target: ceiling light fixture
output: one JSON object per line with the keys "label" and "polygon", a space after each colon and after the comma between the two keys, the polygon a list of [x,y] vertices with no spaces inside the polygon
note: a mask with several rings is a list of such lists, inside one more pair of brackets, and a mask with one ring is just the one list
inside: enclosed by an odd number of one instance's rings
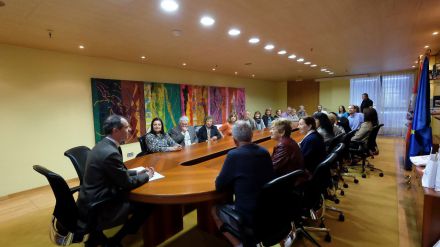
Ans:
{"label": "ceiling light fixture", "polygon": [[322,73],[323,72],[326,72],[328,70],[325,68],[321,68]]}
{"label": "ceiling light fixture", "polygon": [[282,50],[278,51],[279,56],[280,55],[283,55],[287,53],[285,50]]}
{"label": "ceiling light fixture", "polygon": [[332,75],[335,73],[333,72],[328,73],[331,75]]}
{"label": "ceiling light fixture", "polygon": [[182,66],[186,66],[187,65],[184,61],[182,64]]}
{"label": "ceiling light fixture", "polygon": [[312,62],[306,62],[303,64],[308,65],[312,64],[310,63]]}
{"label": "ceiling light fixture", "polygon": [[236,75],[238,75],[238,72],[236,71],[233,73]]}
{"label": "ceiling light fixture", "polygon": [[216,69],[217,68],[212,68],[212,71],[215,71]]}
{"label": "ceiling light fixture", "polygon": [[228,32],[229,35],[232,36],[238,36],[241,32],[240,30],[235,28],[231,28]]}
{"label": "ceiling light fixture", "polygon": [[204,16],[200,19],[200,23],[204,26],[212,26],[215,22],[215,21],[212,17],[208,16]]}
{"label": "ceiling light fixture", "polygon": [[410,66],[413,68],[416,68],[416,66],[414,65]]}
{"label": "ceiling light fixture", "polygon": [[162,0],[160,5],[163,10],[167,12],[172,12],[176,11],[179,7],[178,3],[176,1],[172,0]]}
{"label": "ceiling light fixture", "polygon": [[253,38],[250,38],[248,42],[252,44],[256,44],[260,42],[260,39],[256,37],[251,37]]}
{"label": "ceiling light fixture", "polygon": [[429,48],[429,45],[425,45],[424,48]]}
{"label": "ceiling light fixture", "polygon": [[78,48],[80,49],[84,49],[86,47],[83,45],[79,45]]}
{"label": "ceiling light fixture", "polygon": [[439,32],[437,31],[436,31],[431,34],[435,36],[436,34],[437,36]]}
{"label": "ceiling light fixture", "polygon": [[296,57],[296,55],[294,54],[292,54],[287,57],[290,59],[295,59]]}
{"label": "ceiling light fixture", "polygon": [[309,67],[317,67],[317,65],[315,64],[313,64]]}
{"label": "ceiling light fixture", "polygon": [[141,56],[142,61],[143,60],[146,59],[146,56]]}
{"label": "ceiling light fixture", "polygon": [[250,75],[254,78],[255,76],[255,74]]}
{"label": "ceiling light fixture", "polygon": [[297,62],[303,62],[304,60],[304,58],[301,58],[297,59]]}
{"label": "ceiling light fixture", "polygon": [[275,49],[273,48],[276,47],[272,44],[267,44],[264,48],[264,49],[269,50]]}

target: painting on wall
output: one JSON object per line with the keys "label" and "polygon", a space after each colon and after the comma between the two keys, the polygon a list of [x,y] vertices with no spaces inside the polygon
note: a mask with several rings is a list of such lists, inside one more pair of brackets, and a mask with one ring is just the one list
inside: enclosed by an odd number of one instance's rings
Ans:
{"label": "painting on wall", "polygon": [[190,119],[189,124],[194,126],[199,125],[203,125],[204,118],[208,113],[208,86],[201,86],[189,85],[181,84],[180,89],[181,109],[182,115],[186,115]]}
{"label": "painting on wall", "polygon": [[126,143],[136,142],[138,137],[145,134],[145,114],[144,107],[143,82],[126,81],[101,79],[92,78],[92,97],[94,121],[95,133],[95,141],[98,142],[105,136],[102,129],[104,120],[111,114],[117,114],[125,117],[128,121],[132,129],[129,137],[126,141]]}
{"label": "painting on wall", "polygon": [[188,116],[190,125],[204,125],[203,121],[206,115],[212,115],[215,124],[221,124],[227,121],[228,115],[232,112],[236,112],[241,119],[245,110],[245,92],[243,88],[212,87],[196,85],[176,84],[105,79],[91,78],[93,112],[95,133],[95,141],[98,142],[105,136],[102,129],[104,120],[111,114],[117,114],[126,118],[131,126],[132,131],[126,143],[130,143],[137,142],[139,137],[146,134],[150,129],[151,122],[156,116],[163,120],[165,132],[178,125],[179,119],[182,115]]}

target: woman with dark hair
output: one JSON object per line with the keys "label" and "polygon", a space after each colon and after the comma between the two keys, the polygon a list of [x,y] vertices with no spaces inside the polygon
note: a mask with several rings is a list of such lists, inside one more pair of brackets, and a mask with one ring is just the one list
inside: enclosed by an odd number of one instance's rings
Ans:
{"label": "woman with dark hair", "polygon": [[281,176],[296,170],[304,168],[304,163],[303,156],[299,147],[295,140],[290,137],[292,130],[291,125],[291,121],[283,118],[278,118],[272,122],[271,131],[271,138],[279,143],[274,147],[272,155],[273,168],[277,177]]}
{"label": "woman with dark hair", "polygon": [[178,151],[182,149],[182,146],[176,143],[168,134],[164,132],[164,128],[163,121],[157,117],[152,120],[151,125],[151,129],[149,133],[145,137],[147,148],[149,153],[161,152],[165,152]]}
{"label": "woman with dark hair", "polygon": [[256,111],[254,114],[254,116],[255,126],[256,130],[261,130],[266,128],[266,127],[263,120],[261,119],[261,115],[260,111]]}
{"label": "woman with dark hair", "polygon": [[280,118],[282,114],[282,113],[281,109],[277,109],[274,116],[274,119]]}
{"label": "woman with dark hair", "polygon": [[337,125],[343,128],[345,132],[345,133],[349,133],[352,129],[350,127],[348,118],[344,117],[341,117],[338,122]]}
{"label": "woman with dark hair", "polygon": [[359,129],[352,138],[351,140],[354,141],[362,142],[366,144],[367,141],[370,133],[372,130],[374,126],[378,125],[378,118],[377,111],[373,108],[365,108],[364,111],[364,121],[361,125]]}
{"label": "woman with dark hair", "polygon": [[265,125],[265,126],[269,128],[270,127],[272,122],[274,119],[274,118],[271,113],[272,112],[271,108],[267,108],[265,111],[265,113],[262,117],[263,121]]}
{"label": "woman with dark hair", "polygon": [[314,117],[307,117],[300,119],[298,126],[300,132],[306,136],[303,139],[299,144],[303,155],[305,168],[310,172],[313,173],[317,166],[325,159],[326,155],[326,150],[324,142],[322,137],[316,130],[316,123]]}
{"label": "woman with dark hair", "polygon": [[326,113],[319,112],[313,115],[313,117],[316,122],[317,131],[323,138],[325,143],[331,140],[335,135],[334,136],[333,126],[330,121]]}
{"label": "woman with dark hair", "polygon": [[338,125],[337,126],[338,121],[337,114],[335,112],[331,112],[327,114],[327,115],[333,127],[333,131],[335,136],[339,135],[340,134],[344,134],[346,133],[344,128]]}
{"label": "woman with dark hair", "polygon": [[222,136],[221,134],[215,125],[213,125],[213,121],[212,117],[208,115],[208,116],[205,117],[204,122],[205,124],[198,130],[197,135],[199,142],[214,141],[222,138]]}
{"label": "woman with dark hair", "polygon": [[232,128],[235,123],[238,119],[237,114],[235,113],[231,113],[228,118],[226,123],[223,124],[219,129],[221,132],[223,136],[232,136]]}
{"label": "woman with dark hair", "polygon": [[343,117],[347,118],[349,114],[346,110],[345,107],[346,106],[340,105],[339,107],[337,116],[340,118]]}

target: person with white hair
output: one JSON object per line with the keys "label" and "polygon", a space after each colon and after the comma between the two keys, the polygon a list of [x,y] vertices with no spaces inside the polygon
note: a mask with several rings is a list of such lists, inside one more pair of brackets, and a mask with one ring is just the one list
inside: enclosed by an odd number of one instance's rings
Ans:
{"label": "person with white hair", "polygon": [[[255,213],[258,195],[263,185],[275,178],[271,157],[268,151],[264,148],[251,142],[253,133],[251,127],[246,121],[238,120],[233,127],[232,135],[237,148],[230,150],[228,153],[222,168],[215,182],[217,191],[232,191],[235,196],[234,204],[222,204],[213,207],[212,214],[216,224],[220,228],[225,222],[234,227],[234,222],[225,211],[235,210],[243,217],[244,224],[251,227],[254,223],[253,215]],[[229,233],[224,232],[225,237],[231,242],[233,246],[241,246],[241,241]]]}
{"label": "person with white hair", "polygon": [[179,125],[169,130],[168,134],[175,142],[183,146],[188,146],[198,142],[198,138],[197,137],[196,132],[193,126],[189,126],[189,118],[186,116],[182,116],[179,121]]}

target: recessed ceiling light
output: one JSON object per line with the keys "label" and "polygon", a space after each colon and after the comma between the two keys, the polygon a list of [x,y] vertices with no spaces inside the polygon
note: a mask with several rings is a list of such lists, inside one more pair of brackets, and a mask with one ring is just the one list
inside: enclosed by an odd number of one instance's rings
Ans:
{"label": "recessed ceiling light", "polygon": [[260,39],[256,37],[251,37],[253,38],[250,38],[248,42],[252,44],[256,44],[260,42]]}
{"label": "recessed ceiling light", "polygon": [[205,26],[212,26],[215,22],[215,21],[212,17],[208,16],[204,16],[200,19],[200,23]]}
{"label": "recessed ceiling light", "polygon": [[313,64],[309,67],[316,67],[318,65],[315,64]]}
{"label": "recessed ceiling light", "polygon": [[238,75],[238,72],[236,71],[233,73],[236,75]]}
{"label": "recessed ceiling light", "polygon": [[141,56],[141,59],[144,59],[142,60],[146,59],[146,56]]}
{"label": "recessed ceiling light", "polygon": [[216,69],[217,68],[212,68],[212,71],[215,71]]}
{"label": "recessed ceiling light", "polygon": [[187,65],[184,61],[182,64],[182,66],[186,66]]}
{"label": "recessed ceiling light", "polygon": [[335,73],[333,72],[328,73],[331,75],[332,75]]}
{"label": "recessed ceiling light", "polygon": [[272,44],[267,44],[264,48],[264,49],[269,50],[275,49],[273,48],[276,47]]}
{"label": "recessed ceiling light", "polygon": [[84,49],[86,47],[83,45],[79,45],[78,48],[80,49]]}
{"label": "recessed ceiling light", "polygon": [[172,12],[176,11],[179,7],[178,3],[176,1],[172,0],[162,0],[160,5],[163,10],[167,12]]}
{"label": "recessed ceiling light", "polygon": [[250,75],[253,77],[255,77],[255,74]]}
{"label": "recessed ceiling light", "polygon": [[419,63],[417,62],[419,61],[414,61],[415,64]]}
{"label": "recessed ceiling light", "polygon": [[414,65],[410,66],[413,68],[416,68],[416,66]]}
{"label": "recessed ceiling light", "polygon": [[282,50],[278,51],[279,56],[280,55],[283,55],[287,53],[285,50]]}
{"label": "recessed ceiling light", "polygon": [[303,64],[307,65],[311,64],[311,62],[306,62]]}
{"label": "recessed ceiling light", "polygon": [[429,45],[425,45],[424,48],[429,48]]}
{"label": "recessed ceiling light", "polygon": [[301,58],[297,59],[297,62],[303,62],[304,60],[304,58]]}
{"label": "recessed ceiling light", "polygon": [[296,57],[296,55],[294,54],[292,54],[287,57],[290,59],[295,59]]}
{"label": "recessed ceiling light", "polygon": [[233,28],[229,30],[228,33],[230,36],[238,36],[241,32],[239,29]]}
{"label": "recessed ceiling light", "polygon": [[321,68],[322,73],[323,72],[326,72],[328,70],[325,68]]}
{"label": "recessed ceiling light", "polygon": [[437,36],[439,32],[437,31],[436,31],[431,34],[435,36],[436,34]]}

